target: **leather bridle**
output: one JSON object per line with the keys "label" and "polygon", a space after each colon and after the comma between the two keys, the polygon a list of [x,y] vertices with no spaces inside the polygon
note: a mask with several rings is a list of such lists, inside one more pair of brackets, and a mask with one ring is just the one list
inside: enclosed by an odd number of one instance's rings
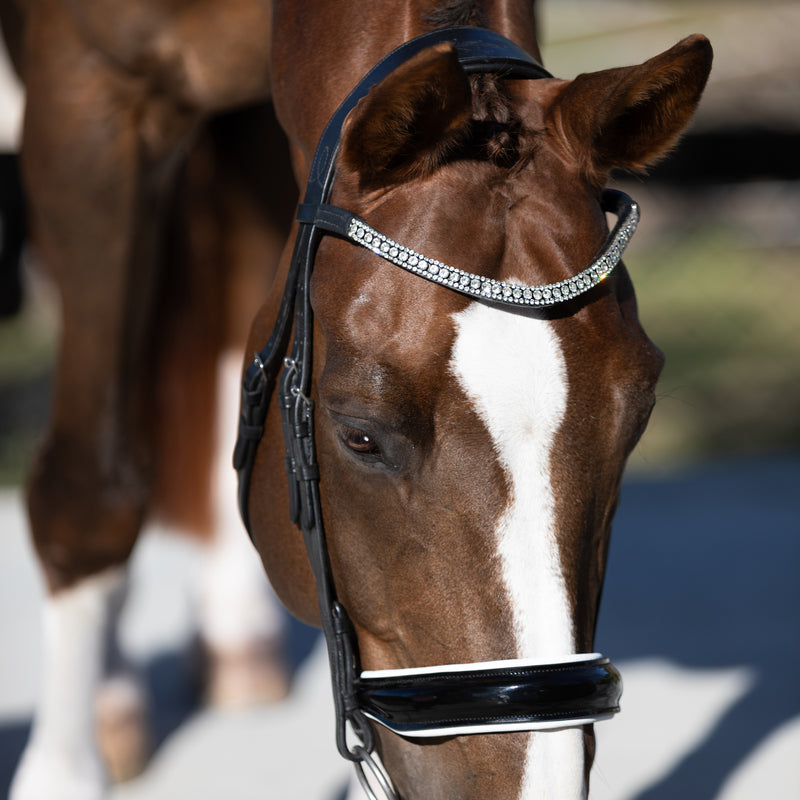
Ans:
{"label": "leather bridle", "polygon": [[593,263],[572,279],[540,288],[494,282],[444,265],[388,239],[346,210],[327,205],[335,178],[335,160],[343,121],[361,97],[402,63],[429,46],[444,42],[453,43],[466,73],[495,72],[506,78],[536,79],[553,77],[517,45],[492,31],[471,27],[436,30],[403,44],[372,68],[332,116],[316,148],[304,199],[298,213],[299,227],[281,305],[269,340],[247,369],[243,382],[241,416],[233,463],[239,475],[239,504],[244,524],[250,533],[248,502],[251,476],[270,401],[277,384],[286,456],[291,520],[301,529],[316,582],[322,628],[327,643],[336,718],[336,742],[341,755],[355,763],[368,796],[376,797],[365,776],[372,773],[386,796],[397,797],[390,780],[372,756],[376,739],[372,723],[377,723],[403,736],[414,738],[580,726],[608,717],[619,711],[620,675],[607,658],[595,653],[564,656],[557,664],[522,660],[360,672],[356,635],[346,612],[337,598],[323,527],[314,432],[314,404],[311,400],[313,321],[309,292],[315,254],[322,236],[335,234],[367,248],[402,268],[485,302],[515,307],[553,305],[569,300],[600,282],[615,267],[639,217],[632,200],[621,193],[604,191],[602,206],[621,218]]}

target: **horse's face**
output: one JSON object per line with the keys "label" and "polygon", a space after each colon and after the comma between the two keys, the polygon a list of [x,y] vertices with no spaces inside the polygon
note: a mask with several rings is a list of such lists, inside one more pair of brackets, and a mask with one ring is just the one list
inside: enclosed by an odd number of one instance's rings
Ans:
{"label": "horse's face", "polygon": [[[349,243],[327,236],[318,251],[311,294],[319,331],[315,343],[317,433],[324,517],[337,592],[357,628],[362,667],[376,669],[525,657],[549,660],[591,649],[610,526],[625,460],[648,421],[662,358],[639,325],[631,284],[622,266],[587,296],[552,312],[502,310],[416,278]],[[502,111],[515,122],[475,124],[471,86],[447,49],[426,51],[372,91],[353,113],[344,131],[334,203],[346,207],[395,240],[438,260],[483,275],[530,284],[557,282],[585,268],[608,235],[598,191],[611,166],[639,166],[657,156],[687,122],[708,72],[708,44],[693,39],[639,68],[559,81],[521,82],[510,88]],[[527,798],[534,787],[560,798],[583,796],[592,738],[579,729],[543,733],[458,737],[421,746],[387,733],[381,736],[383,758],[403,798]],[[498,158],[485,156],[499,141],[508,151]]]}

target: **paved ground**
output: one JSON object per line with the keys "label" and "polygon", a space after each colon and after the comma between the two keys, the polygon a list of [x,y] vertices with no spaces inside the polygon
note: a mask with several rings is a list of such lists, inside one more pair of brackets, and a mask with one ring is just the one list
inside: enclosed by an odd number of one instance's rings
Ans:
{"label": "paved ground", "polygon": [[[616,720],[598,725],[599,755],[593,775],[593,800],[748,800],[760,796],[781,800],[800,798],[800,689],[795,674],[800,651],[797,611],[800,606],[800,497],[800,455],[769,460],[721,464],[663,480],[628,480],[616,526],[597,647],[617,661],[625,679],[624,711]],[[180,645],[190,636],[191,578],[198,556],[190,545],[153,533],[143,542],[135,560],[133,596],[125,622],[125,642],[144,663],[156,697],[156,733],[162,741],[149,770],[140,780],[115,789],[113,800],[264,800],[333,800],[346,781],[347,771],[333,751],[326,667],[322,655],[302,628],[294,632],[294,658],[300,661],[292,696],[280,706],[233,715],[196,709]],[[0,494],[0,628],[4,645],[0,661],[0,797],[4,796],[12,768],[25,739],[38,673],[38,623],[35,605],[41,589],[27,545],[18,495]]]}

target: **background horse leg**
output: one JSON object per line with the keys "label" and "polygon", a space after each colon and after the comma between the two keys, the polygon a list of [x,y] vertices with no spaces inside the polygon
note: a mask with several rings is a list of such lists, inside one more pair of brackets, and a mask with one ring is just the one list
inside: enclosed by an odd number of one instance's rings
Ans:
{"label": "background horse leg", "polygon": [[32,734],[11,789],[11,800],[62,798],[91,800],[102,797],[106,779],[104,769],[94,745],[94,719],[91,711],[94,692],[100,680],[103,657],[103,632],[108,620],[108,609],[124,580],[124,572],[118,569],[94,576],[51,597],[44,610],[43,678]]}
{"label": "background horse leg", "polygon": [[206,698],[215,705],[238,706],[276,700],[287,692],[287,674],[282,651],[285,617],[271,591],[258,555],[248,540],[236,504],[236,481],[231,460],[237,429],[243,352],[249,325],[272,280],[286,238],[296,200],[296,189],[289,165],[287,142],[277,123],[271,103],[265,101],[211,118],[194,144],[182,174],[170,229],[170,266],[157,323],[161,343],[158,388],[161,398],[158,423],[154,508],[170,525],[205,535],[207,550],[200,591],[199,630],[206,657]]}
{"label": "background horse leg", "polygon": [[[251,200],[250,232],[260,230],[247,270],[259,283],[232,281],[230,244],[217,248],[215,241],[239,242],[241,237],[219,235],[224,225],[211,202],[211,220],[199,213],[190,193],[172,197],[179,171],[181,188],[192,187],[192,160],[181,170],[204,116],[267,95],[268,15],[261,3],[182,5],[166,14],[163,4],[122,5],[113,15],[84,6],[41,0],[31,6],[26,39],[28,106],[23,148],[36,249],[62,291],[62,334],[52,418],[28,491],[34,540],[49,587],[52,624],[47,627],[45,686],[31,741],[14,785],[14,799],[101,797],[104,783],[92,733],[92,697],[101,675],[102,645],[118,611],[123,569],[147,513],[156,507],[170,524],[198,531],[211,528],[208,471],[213,430],[214,380],[219,354],[239,346],[274,268],[294,206],[294,194],[273,193],[275,175],[290,176],[285,140],[276,151],[270,138],[277,128],[270,108],[271,130],[261,128],[248,147],[274,156],[266,172],[248,158],[235,175]],[[217,197],[213,168],[205,185],[205,199]],[[222,29],[248,46],[219,45]],[[260,605],[251,596],[245,604],[254,618]],[[126,25],[124,13],[139,14],[137,25]],[[76,596],[94,613],[78,613]],[[64,634],[68,623],[80,627],[79,633]],[[244,536],[238,518],[232,535]]]}
{"label": "background horse leg", "polygon": [[[209,130],[215,173],[213,204],[204,214],[211,220],[204,225],[204,254],[209,253],[209,234],[215,224],[223,226],[212,239],[217,249],[216,261],[227,265],[224,292],[224,344],[219,360],[217,455],[214,519],[217,538],[211,542],[207,560],[208,568],[202,594],[201,633],[209,658],[207,697],[215,705],[234,706],[274,700],[288,690],[289,666],[284,644],[286,616],[268,586],[260,558],[248,539],[238,511],[235,473],[231,469],[231,457],[237,432],[243,353],[251,322],[272,284],[296,207],[297,196],[287,139],[277,122],[271,102],[264,102],[211,120]],[[195,185],[190,193],[194,205],[203,194]],[[190,218],[194,223],[204,215],[196,207]],[[243,354],[248,363],[253,354]]]}
{"label": "background horse leg", "polygon": [[218,394],[218,444],[214,483],[215,507],[215,535],[209,543],[201,589],[200,632],[209,657],[206,693],[208,702],[219,707],[240,707],[282,699],[288,691],[289,678],[285,652],[286,616],[271,591],[260,560],[242,527],[237,504],[236,474],[231,468],[231,455],[237,431],[239,390],[241,383],[241,349],[232,349],[220,358]]}
{"label": "background horse leg", "polygon": [[125,781],[138,775],[146,765],[151,747],[147,688],[143,678],[136,666],[130,663],[119,642],[119,620],[127,595],[127,581],[119,593],[112,596],[106,607],[105,638],[100,656],[101,672],[95,692],[94,709],[94,728],[98,749],[109,780],[114,783]]}
{"label": "background horse leg", "polygon": [[103,771],[94,745],[93,694],[102,673],[103,646],[124,579],[124,567],[144,518],[151,490],[152,343],[149,339],[157,282],[158,223],[173,171],[166,156],[176,152],[191,122],[178,114],[142,80],[117,72],[110,61],[85,46],[61,3],[33,4],[28,28],[27,105],[23,145],[23,163],[32,212],[32,228],[36,250],[60,289],[62,311],[61,338],[50,423],[29,482],[29,511],[33,537],[50,593],[45,611],[44,686],[31,739],[11,792],[14,800],[101,797],[104,790]]}

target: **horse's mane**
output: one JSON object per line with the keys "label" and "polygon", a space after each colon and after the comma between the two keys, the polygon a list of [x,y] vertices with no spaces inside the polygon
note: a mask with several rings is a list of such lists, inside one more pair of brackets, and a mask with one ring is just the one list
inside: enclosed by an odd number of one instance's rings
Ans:
{"label": "horse's mane", "polygon": [[[491,160],[501,166],[509,167],[520,161],[522,145],[522,124],[502,83],[495,75],[480,74],[470,76],[473,100],[473,117],[475,124],[474,144],[481,148]],[[431,29],[468,25],[479,27],[489,27],[482,3],[478,0],[447,0],[425,14],[424,21]]]}
{"label": "horse's mane", "polygon": [[469,25],[486,27],[487,23],[486,16],[480,0],[447,0],[426,13],[425,22],[433,29],[438,28]]}

